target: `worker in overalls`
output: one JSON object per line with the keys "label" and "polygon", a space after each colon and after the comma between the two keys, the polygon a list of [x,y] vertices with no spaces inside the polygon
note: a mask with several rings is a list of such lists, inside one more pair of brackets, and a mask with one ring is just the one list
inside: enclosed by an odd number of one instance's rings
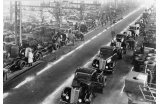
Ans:
{"label": "worker in overalls", "polygon": [[28,57],[28,62],[29,66],[32,66],[33,60],[33,55],[32,50],[33,49],[29,50]]}
{"label": "worker in overalls", "polygon": [[99,23],[98,19],[97,18],[95,21],[96,27],[95,27],[97,30]]}
{"label": "worker in overalls", "polygon": [[122,43],[121,40],[116,41],[118,40],[116,40],[115,43],[117,52],[120,54],[122,52],[120,52],[122,47]]}
{"label": "worker in overalls", "polygon": [[28,57],[29,53],[31,50],[32,49],[28,46],[25,50],[25,59],[27,63],[28,61]]}
{"label": "worker in overalls", "polygon": [[117,49],[121,48],[122,43],[119,39],[119,41],[116,41],[116,48],[119,48]]}
{"label": "worker in overalls", "polygon": [[146,73],[148,74],[148,82],[147,80],[149,87],[151,85],[152,81],[153,78],[152,73],[150,69],[146,69]]}

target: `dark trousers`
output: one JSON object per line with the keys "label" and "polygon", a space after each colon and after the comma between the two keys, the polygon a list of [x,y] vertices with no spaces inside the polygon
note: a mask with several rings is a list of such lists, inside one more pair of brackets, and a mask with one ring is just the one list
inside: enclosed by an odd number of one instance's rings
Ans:
{"label": "dark trousers", "polygon": [[28,57],[25,57],[25,61],[27,62],[28,65]]}
{"label": "dark trousers", "polygon": [[32,66],[32,63],[29,63],[29,66]]}

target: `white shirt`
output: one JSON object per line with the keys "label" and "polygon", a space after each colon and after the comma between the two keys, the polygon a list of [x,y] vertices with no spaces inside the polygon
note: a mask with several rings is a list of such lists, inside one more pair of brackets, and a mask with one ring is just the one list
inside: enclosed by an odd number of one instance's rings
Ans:
{"label": "white shirt", "polygon": [[127,31],[127,35],[131,36],[131,31]]}
{"label": "white shirt", "polygon": [[32,49],[28,47],[28,48],[25,49],[25,57],[28,57],[29,51]]}
{"label": "white shirt", "polygon": [[28,59],[28,63],[32,63],[33,61],[33,53],[31,52],[29,52]]}

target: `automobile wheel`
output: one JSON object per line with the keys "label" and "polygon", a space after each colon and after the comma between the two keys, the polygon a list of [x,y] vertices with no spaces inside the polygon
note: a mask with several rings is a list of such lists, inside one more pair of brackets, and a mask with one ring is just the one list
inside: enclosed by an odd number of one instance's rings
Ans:
{"label": "automobile wheel", "polygon": [[54,46],[54,50],[60,49],[59,48],[59,47],[58,43],[55,43]]}
{"label": "automobile wheel", "polygon": [[103,78],[104,86],[106,86],[107,82],[107,77],[105,75]]}
{"label": "automobile wheel", "polygon": [[101,76],[99,80],[102,84],[103,82],[103,86],[106,86],[107,79],[106,76]]}
{"label": "automobile wheel", "polygon": [[21,59],[18,63],[18,66],[20,70],[24,68],[26,64],[26,62],[22,60]]}
{"label": "automobile wheel", "polygon": [[40,60],[43,56],[42,53],[38,53],[36,54],[35,55],[35,61],[36,61]]}
{"label": "automobile wheel", "polygon": [[85,103],[87,104],[92,104],[93,102],[93,94],[91,92],[88,99],[90,101]]}

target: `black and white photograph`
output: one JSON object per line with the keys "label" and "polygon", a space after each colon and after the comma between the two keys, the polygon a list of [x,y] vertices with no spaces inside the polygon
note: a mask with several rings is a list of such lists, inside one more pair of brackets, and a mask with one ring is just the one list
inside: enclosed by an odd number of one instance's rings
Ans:
{"label": "black and white photograph", "polygon": [[3,104],[155,104],[159,102],[156,98],[156,88],[157,90],[156,82],[157,58],[156,51],[159,45],[156,45],[157,36],[156,23],[158,11],[156,6],[160,6],[157,3],[158,0],[3,0],[1,3],[3,7],[1,18],[2,18],[1,29],[3,39],[1,43],[3,50],[3,63],[3,82],[1,89],[3,93]]}

